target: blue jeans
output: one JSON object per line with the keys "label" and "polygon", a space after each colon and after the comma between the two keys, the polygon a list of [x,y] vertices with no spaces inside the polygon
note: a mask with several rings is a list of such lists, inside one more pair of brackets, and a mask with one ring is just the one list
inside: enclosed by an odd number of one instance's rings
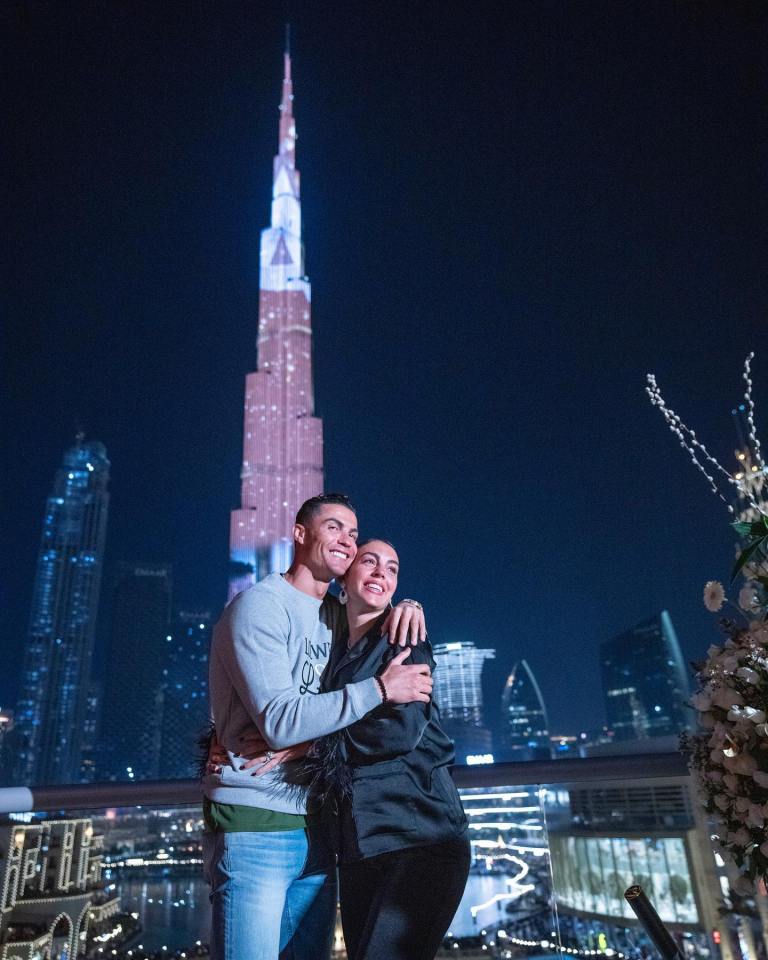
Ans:
{"label": "blue jeans", "polygon": [[204,858],[206,879],[211,888],[212,918],[210,960],[326,960],[330,955],[337,901],[336,868],[322,849],[311,849],[304,829],[278,832],[206,832],[204,839]]}

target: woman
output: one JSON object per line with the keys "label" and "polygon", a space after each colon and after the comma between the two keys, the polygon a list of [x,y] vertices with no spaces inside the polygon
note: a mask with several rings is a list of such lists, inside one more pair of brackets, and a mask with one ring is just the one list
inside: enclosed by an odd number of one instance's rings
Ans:
{"label": "woman", "polygon": [[[436,703],[389,704],[381,675],[396,652],[380,631],[398,582],[399,557],[390,543],[376,539],[359,544],[357,554],[342,583],[341,601],[345,603],[349,630],[346,642],[336,643],[323,678],[323,690],[334,690],[371,676],[377,677],[384,702],[356,724],[317,742],[310,752],[309,766],[314,775],[310,796],[326,816],[337,846],[342,924],[349,960],[432,960],[461,901],[471,861],[466,818],[448,768],[455,757],[452,743],[440,727]],[[428,642],[412,649],[410,661],[436,667]]]}

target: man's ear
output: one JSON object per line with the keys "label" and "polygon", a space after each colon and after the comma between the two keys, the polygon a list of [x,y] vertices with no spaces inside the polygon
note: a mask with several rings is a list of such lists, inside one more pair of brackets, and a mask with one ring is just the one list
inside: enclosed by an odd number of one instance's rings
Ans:
{"label": "man's ear", "polygon": [[294,543],[302,545],[304,544],[306,536],[306,529],[304,525],[296,523],[293,528],[293,537]]}

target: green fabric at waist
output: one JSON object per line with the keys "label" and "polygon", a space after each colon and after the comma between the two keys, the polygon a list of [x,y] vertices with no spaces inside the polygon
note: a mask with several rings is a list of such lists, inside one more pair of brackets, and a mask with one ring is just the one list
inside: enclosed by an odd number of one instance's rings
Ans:
{"label": "green fabric at waist", "polygon": [[284,813],[258,807],[238,804],[230,804],[213,801],[205,797],[203,803],[203,814],[206,825],[211,831],[226,832],[274,832],[306,829],[306,819],[304,815]]}

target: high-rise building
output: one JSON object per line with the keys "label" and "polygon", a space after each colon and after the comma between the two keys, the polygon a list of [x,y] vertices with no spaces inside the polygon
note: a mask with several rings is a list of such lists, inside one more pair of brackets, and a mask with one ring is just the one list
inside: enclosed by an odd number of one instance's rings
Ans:
{"label": "high-rise building", "polygon": [[296,128],[294,120],[290,54],[286,51],[280,111],[278,154],[274,157],[271,223],[260,235],[260,290],[257,346],[258,370],[247,375],[245,389],[243,457],[241,473],[241,507],[232,512],[230,530],[230,596],[268,574],[288,568],[292,554],[292,528],[298,507],[307,499],[323,491],[322,421],[315,416],[312,366],[311,290],[304,266],[300,196],[300,177],[295,165]]}
{"label": "high-rise building", "polygon": [[166,778],[185,778],[195,774],[198,738],[207,730],[209,717],[208,702],[208,665],[212,620],[210,611],[195,611],[183,610],[176,613],[166,640],[162,674],[163,704],[161,735],[162,775]]}
{"label": "high-rise building", "polygon": [[100,776],[113,780],[150,779],[159,775],[163,696],[162,679],[166,642],[169,635],[171,600],[171,569],[166,565],[146,564],[133,566],[124,564],[119,569],[113,597],[111,642],[101,718],[101,745]]}
{"label": "high-rise building", "polygon": [[104,445],[79,435],[74,446],[66,451],[47,500],[33,592],[31,615],[16,720],[20,743],[16,778],[22,783],[55,783],[78,782],[80,773],[81,739],[87,705],[107,525],[109,462]]}
{"label": "high-rise building", "polygon": [[81,780],[85,782],[91,782],[96,779],[98,771],[98,759],[97,759],[100,729],[101,709],[103,694],[103,684],[99,681],[92,681],[88,690],[82,738],[81,765]]}
{"label": "high-rise building", "polygon": [[13,760],[15,753],[12,749],[14,726],[14,720],[13,711],[0,709],[0,786],[12,785],[12,778],[14,766]]}
{"label": "high-rise building", "polygon": [[689,684],[679,643],[669,613],[663,610],[659,615],[644,620],[631,629],[600,645],[601,678],[608,726],[613,732],[615,741],[639,740],[675,735],[686,729],[690,722],[686,702],[689,696]]}
{"label": "high-rise building", "polygon": [[438,644],[433,648],[437,665],[434,676],[434,697],[440,708],[441,724],[455,743],[457,763],[465,763],[467,756],[488,755],[491,749],[491,735],[484,723],[483,709],[482,674],[484,661],[495,658],[495,649],[478,649],[472,641]]}
{"label": "high-rise building", "polygon": [[501,722],[499,734],[499,748],[494,750],[495,759],[508,761],[517,760],[544,759],[551,756],[549,727],[545,705],[537,681],[527,661],[523,659],[514,665],[505,684],[501,700]]}

